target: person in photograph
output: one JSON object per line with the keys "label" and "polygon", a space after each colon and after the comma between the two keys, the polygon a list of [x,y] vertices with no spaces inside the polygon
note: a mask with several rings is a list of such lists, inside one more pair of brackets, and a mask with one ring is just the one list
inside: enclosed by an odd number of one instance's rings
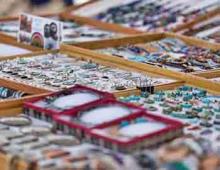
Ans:
{"label": "person in photograph", "polygon": [[57,24],[54,22],[50,23],[52,24],[46,24],[44,28],[44,34],[46,35],[45,38],[45,43],[46,49],[57,49],[59,46],[58,28]]}

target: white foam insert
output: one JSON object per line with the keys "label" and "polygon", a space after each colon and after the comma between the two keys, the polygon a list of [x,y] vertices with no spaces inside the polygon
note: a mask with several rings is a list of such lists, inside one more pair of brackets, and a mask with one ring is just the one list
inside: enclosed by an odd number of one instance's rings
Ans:
{"label": "white foam insert", "polygon": [[88,103],[99,99],[99,96],[95,94],[89,93],[82,93],[78,92],[80,93],[76,93],[69,95],[60,97],[53,102],[52,105],[58,108],[63,109],[71,108]]}
{"label": "white foam insert", "polygon": [[84,112],[80,119],[82,122],[95,125],[100,124],[105,122],[114,120],[115,119],[121,118],[121,117],[129,115],[131,112],[131,110],[127,109],[127,108],[115,105],[115,106],[102,107],[100,108],[94,109],[90,111],[86,112]]}
{"label": "white foam insert", "polygon": [[19,55],[26,54],[32,52],[30,51],[29,50],[14,46],[0,43],[0,56],[4,56]]}
{"label": "white foam insert", "polygon": [[153,133],[160,130],[164,129],[166,126],[166,125],[161,123],[155,122],[147,122],[145,123],[138,123],[132,124],[128,126],[126,126],[120,129],[119,132],[121,135],[129,137],[133,137],[142,136],[148,134]]}

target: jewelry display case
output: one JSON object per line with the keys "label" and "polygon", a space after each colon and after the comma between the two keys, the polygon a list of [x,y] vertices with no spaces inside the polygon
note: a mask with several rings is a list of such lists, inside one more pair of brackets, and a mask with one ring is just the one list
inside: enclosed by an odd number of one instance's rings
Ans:
{"label": "jewelry display case", "polygon": [[[128,37],[115,39],[111,40],[105,40],[99,41],[95,43],[81,43],[74,45],[78,47],[76,47],[64,45],[66,48],[71,49],[78,53],[83,54],[83,53],[89,55],[93,57],[98,56],[103,59],[107,61],[113,60],[123,65],[130,66],[133,68],[137,68],[140,70],[170,77],[180,80],[185,81],[188,83],[192,83],[197,86],[206,88],[210,85],[201,83],[196,83],[201,80],[200,75],[219,70],[218,66],[218,62],[220,45],[207,42],[203,40],[171,33],[151,33],[153,34],[136,35]],[[187,57],[186,50],[192,50],[191,56],[190,54],[188,59]],[[204,67],[209,65],[209,61],[216,66]],[[196,53],[196,49],[201,52]],[[164,47],[162,43],[166,44]],[[204,60],[209,59],[208,62]],[[212,60],[216,62],[215,65]],[[191,67],[194,65],[195,68]],[[182,44],[180,46],[177,44]],[[184,67],[186,69],[184,72]],[[186,68],[190,68],[189,70]],[[197,81],[193,81],[196,79]]]}
{"label": "jewelry display case", "polygon": [[[171,83],[179,83],[174,80],[165,77],[159,76],[154,75],[154,73],[144,73],[136,68],[131,69],[116,62],[112,61],[107,61],[97,56],[97,58],[91,57],[88,55],[80,55],[76,52],[66,49],[65,46],[61,46],[61,50],[48,51],[34,54],[31,54],[28,56],[16,58],[12,56],[1,62],[2,67],[5,67],[1,71],[1,78],[5,79],[29,86],[37,90],[48,91],[54,91],[73,86],[75,84],[82,84],[100,89],[107,91],[114,92],[122,92],[125,90],[135,89],[139,85],[142,80],[149,86],[165,85]],[[18,70],[20,70],[20,74],[12,74]],[[15,66],[17,67],[11,67],[11,64]]]}

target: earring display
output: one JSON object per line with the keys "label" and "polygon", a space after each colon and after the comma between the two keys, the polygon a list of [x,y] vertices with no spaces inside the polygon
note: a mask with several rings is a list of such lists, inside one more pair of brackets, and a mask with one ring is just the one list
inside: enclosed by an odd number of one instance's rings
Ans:
{"label": "earring display", "polygon": [[159,41],[155,41],[150,43],[138,45],[133,45],[121,46],[113,48],[109,48],[97,50],[97,52],[111,55],[133,61],[138,62],[149,64],[176,71],[187,72],[205,71],[214,69],[218,69],[220,66],[220,62],[219,64],[220,58],[219,51],[214,51],[207,49],[194,46],[187,45],[182,40],[170,38],[166,38]]}
{"label": "earring display", "polygon": [[114,91],[123,90],[131,88],[136,88],[136,86],[140,80],[152,85],[165,84],[174,81],[167,79],[150,77],[146,75],[140,73],[122,70],[117,68],[113,68],[108,66],[100,65],[94,62],[81,60],[76,58],[70,57],[64,54],[59,53],[55,54],[49,54],[38,56],[26,58],[18,58],[10,60],[1,61],[0,64],[1,67],[0,76],[11,80],[26,84],[44,89],[51,90],[57,90],[67,88],[72,86],[76,84],[86,85],[90,87],[94,87],[100,90],[110,91]]}

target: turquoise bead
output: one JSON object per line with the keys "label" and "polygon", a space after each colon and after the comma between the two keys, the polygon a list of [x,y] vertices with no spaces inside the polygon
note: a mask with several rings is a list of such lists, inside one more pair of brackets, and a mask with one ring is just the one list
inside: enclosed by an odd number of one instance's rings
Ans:
{"label": "turquoise bead", "polygon": [[141,98],[142,97],[146,98],[149,97],[150,94],[147,92],[142,92],[141,94]]}
{"label": "turquoise bead", "polygon": [[220,108],[214,108],[214,110],[213,108],[214,112],[220,112]]}
{"label": "turquoise bead", "polygon": [[186,166],[183,162],[174,162],[170,163],[166,165],[167,167],[167,169],[174,170],[190,170],[190,168]]}
{"label": "turquoise bead", "polygon": [[198,97],[205,97],[207,92],[204,90],[199,90]]}
{"label": "turquoise bead", "polygon": [[130,99],[133,100],[137,101],[141,99],[140,98],[139,96],[130,96]]}
{"label": "turquoise bead", "polygon": [[161,91],[159,91],[154,94],[161,96],[165,95],[165,93]]}
{"label": "turquoise bead", "polygon": [[201,107],[195,107],[192,109],[198,112],[202,112],[203,108]]}
{"label": "turquoise bead", "polygon": [[189,101],[189,100],[188,96],[184,96],[183,99],[183,101]]}
{"label": "turquoise bead", "polygon": [[138,56],[133,59],[133,60],[137,62],[145,62],[146,60],[144,57]]}
{"label": "turquoise bead", "polygon": [[162,101],[162,98],[158,96],[156,96],[155,95],[154,100],[158,102]]}
{"label": "turquoise bead", "polygon": [[124,127],[129,125],[129,122],[127,121],[123,121],[120,123],[120,127]]}
{"label": "turquoise bead", "polygon": [[192,89],[188,86],[183,86],[179,88],[181,91],[187,91]]}
{"label": "turquoise bead", "polygon": [[181,105],[183,108],[191,108],[193,106],[189,103],[185,103]]}
{"label": "turquoise bead", "polygon": [[146,119],[141,117],[142,118],[138,118],[136,119],[136,123],[144,123],[148,121]]}
{"label": "turquoise bead", "polygon": [[208,98],[204,98],[203,100],[202,98],[202,102],[206,104],[209,104],[211,102]]}
{"label": "turquoise bead", "polygon": [[184,118],[182,119],[188,118],[188,115],[176,112],[172,112],[171,115],[172,116],[176,118]]}
{"label": "turquoise bead", "polygon": [[181,90],[180,92],[177,88],[176,93],[177,96],[182,96]]}
{"label": "turquoise bead", "polygon": [[132,100],[128,97],[126,98],[122,98],[119,100],[126,102],[130,102]]}

